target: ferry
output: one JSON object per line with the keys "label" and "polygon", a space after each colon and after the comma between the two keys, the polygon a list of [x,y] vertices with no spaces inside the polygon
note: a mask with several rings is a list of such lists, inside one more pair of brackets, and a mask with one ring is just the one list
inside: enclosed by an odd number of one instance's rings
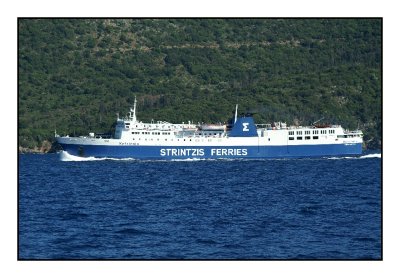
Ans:
{"label": "ferry", "polygon": [[85,136],[74,137],[58,135],[55,131],[55,138],[64,151],[72,155],[83,157],[108,158],[159,159],[167,160],[182,159],[235,159],[239,158],[252,159],[284,158],[295,157],[314,157],[358,155],[362,154],[363,134],[360,130],[347,130],[340,126],[327,124],[323,125],[315,123],[310,126],[289,126],[282,122],[276,122],[268,124],[255,124],[253,114],[238,116],[238,105],[236,105],[234,117],[226,124],[195,124],[190,122],[179,124],[174,124],[164,121],[145,123],[136,118],[136,108],[137,102],[135,97],[134,105],[126,117],[119,118],[118,115],[114,134],[96,134],[92,132]]}

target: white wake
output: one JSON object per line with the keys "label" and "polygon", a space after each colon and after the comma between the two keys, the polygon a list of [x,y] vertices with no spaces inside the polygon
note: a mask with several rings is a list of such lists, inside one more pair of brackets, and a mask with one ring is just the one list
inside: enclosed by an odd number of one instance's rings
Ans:
{"label": "white wake", "polygon": [[376,158],[381,158],[381,154],[380,153],[377,153],[373,154],[369,154],[357,157],[356,156],[352,157],[328,157],[328,159],[359,159]]}
{"label": "white wake", "polygon": [[381,158],[381,154],[379,153],[375,153],[377,154],[370,154],[359,157],[360,159],[367,158]]}
{"label": "white wake", "polygon": [[108,160],[123,161],[127,161],[136,160],[133,158],[112,158],[104,157],[100,158],[92,157],[84,157],[76,156],[72,155],[65,151],[61,151],[59,154],[59,157],[61,161],[97,161]]}

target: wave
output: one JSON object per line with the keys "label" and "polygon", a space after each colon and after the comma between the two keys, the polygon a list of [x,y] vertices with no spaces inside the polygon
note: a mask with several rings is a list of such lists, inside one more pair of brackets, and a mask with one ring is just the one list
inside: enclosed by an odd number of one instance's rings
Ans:
{"label": "wave", "polygon": [[335,160],[340,159],[360,159],[377,158],[381,158],[381,154],[379,153],[373,153],[375,154],[370,154],[364,155],[357,157],[358,156],[350,157],[329,157],[326,159],[331,159]]}
{"label": "wave", "polygon": [[92,157],[83,157],[75,156],[70,154],[66,151],[62,151],[59,153],[59,157],[61,161],[101,161],[105,160],[124,161],[131,161],[136,160],[133,158],[112,158],[104,157],[100,158]]}
{"label": "wave", "polygon": [[65,151],[61,151],[59,154],[59,157],[61,161],[90,161],[99,160],[94,157],[81,157],[72,155]]}
{"label": "wave", "polygon": [[381,153],[376,153],[374,154],[370,154],[359,157],[360,159],[369,158],[381,158]]}
{"label": "wave", "polygon": [[[183,158],[181,159],[172,159],[169,161],[175,161],[182,162],[180,161],[190,162],[201,161],[205,161],[209,159],[203,158]],[[165,160],[163,161],[167,161],[169,160]]]}

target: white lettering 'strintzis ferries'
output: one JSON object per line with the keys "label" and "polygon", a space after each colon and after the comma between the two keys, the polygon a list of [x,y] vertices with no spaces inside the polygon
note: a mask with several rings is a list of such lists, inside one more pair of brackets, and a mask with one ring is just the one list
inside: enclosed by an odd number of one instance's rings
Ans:
{"label": "white lettering 'strintzis ferries'", "polygon": [[118,116],[114,134],[99,134],[91,133],[87,136],[72,137],[55,135],[56,141],[61,145],[62,149],[72,155],[87,157],[129,158],[144,159],[190,159],[194,158],[209,159],[242,158],[260,159],[286,157],[303,157],[353,155],[358,155],[362,153],[363,134],[360,130],[350,131],[343,128],[339,125],[325,124],[317,124],[317,122],[310,126],[287,126],[286,123],[278,122],[266,124],[255,124],[251,114],[238,116],[238,105],[236,105],[235,114],[226,124],[194,124],[189,121],[188,123],[177,124],[161,121],[146,123],[137,120],[136,113],[137,102],[135,97],[134,107],[130,109],[128,116],[122,119]]}

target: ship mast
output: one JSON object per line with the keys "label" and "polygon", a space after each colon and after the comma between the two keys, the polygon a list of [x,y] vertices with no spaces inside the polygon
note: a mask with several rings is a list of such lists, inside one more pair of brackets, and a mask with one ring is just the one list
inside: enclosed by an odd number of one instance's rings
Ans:
{"label": "ship mast", "polygon": [[236,123],[237,119],[237,118],[238,104],[236,104],[235,112],[235,116],[234,123]]}
{"label": "ship mast", "polygon": [[133,110],[131,107],[130,110],[130,120],[134,122],[138,121],[137,120],[136,115],[136,103],[137,105],[136,95],[135,97]]}

